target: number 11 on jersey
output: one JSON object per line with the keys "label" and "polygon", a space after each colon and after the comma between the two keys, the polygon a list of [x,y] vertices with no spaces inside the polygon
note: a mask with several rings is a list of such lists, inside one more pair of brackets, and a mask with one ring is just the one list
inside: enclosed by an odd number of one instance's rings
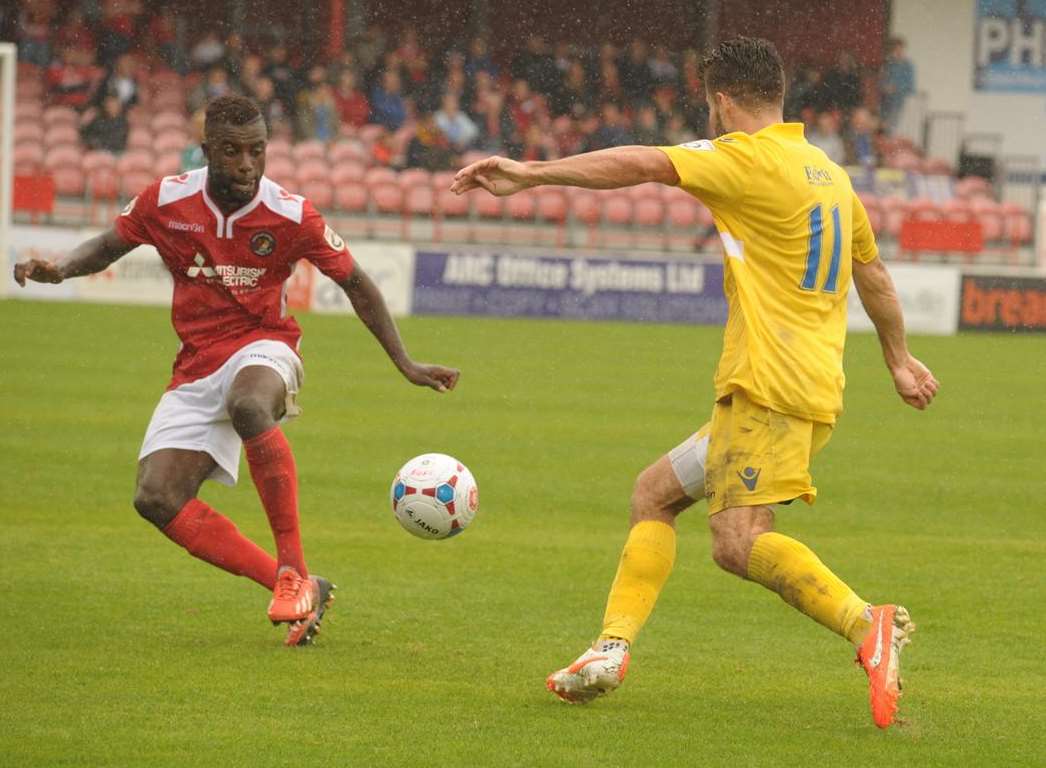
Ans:
{"label": "number 11 on jersey", "polygon": [[[809,222],[810,234],[805,274],[800,284],[800,289],[814,292],[821,259],[822,241],[824,233],[823,212],[822,205],[818,204],[809,212]],[[828,272],[822,290],[829,293],[836,293],[842,241],[839,209],[837,205],[831,208],[832,224],[831,230],[832,242],[832,253]]]}

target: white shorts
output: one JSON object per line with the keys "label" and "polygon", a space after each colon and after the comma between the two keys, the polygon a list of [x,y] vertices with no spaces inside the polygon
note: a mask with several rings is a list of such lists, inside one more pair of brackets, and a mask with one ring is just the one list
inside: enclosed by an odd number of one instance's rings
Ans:
{"label": "white shorts", "polygon": [[286,419],[301,413],[295,399],[304,377],[301,361],[291,348],[282,342],[262,340],[247,345],[236,352],[215,372],[203,378],[179,386],[162,396],[151,418],[139,455],[139,460],[159,450],[172,448],[206,452],[214,459],[217,465],[209,477],[229,487],[237,483],[242,441],[233,428],[226,406],[227,395],[238,372],[248,366],[265,366],[273,369],[280,375],[286,386]]}
{"label": "white shorts", "polygon": [[690,499],[699,500],[705,498],[705,471],[709,442],[709,425],[705,425],[696,433],[690,436],[668,454],[673,470],[685,493]]}

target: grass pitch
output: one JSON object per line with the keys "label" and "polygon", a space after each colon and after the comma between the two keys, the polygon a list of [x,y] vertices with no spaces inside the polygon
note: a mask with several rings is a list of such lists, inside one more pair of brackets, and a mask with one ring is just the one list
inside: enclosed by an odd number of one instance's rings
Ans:
{"label": "grass pitch", "polygon": [[[462,367],[460,390],[443,398],[404,383],[355,319],[305,315],[304,417],[287,428],[300,469],[304,536],[310,567],[340,584],[339,596],[315,648],[290,650],[264,618],[268,596],[256,586],[195,561],[138,518],[131,505],[137,448],[177,347],[164,309],[0,301],[0,404],[3,408],[0,531],[3,703],[0,713],[0,764],[12,766],[674,766],[1041,765],[1046,749],[1044,453],[1046,338],[985,335],[915,339],[912,346],[944,383],[937,403],[923,415],[903,406],[893,393],[873,336],[855,336],[849,342],[847,412],[813,470],[822,496],[815,509],[798,504],[779,513],[779,529],[801,538],[869,600],[904,602],[920,628],[905,658],[904,726],[879,733],[869,719],[865,681],[846,644],[756,586],[719,572],[711,562],[703,506],[682,517],[677,567],[637,647],[626,685],[587,708],[564,706],[544,690],[544,675],[574,658],[595,635],[626,528],[627,502],[635,473],[706,420],[721,330],[710,328],[465,319],[408,318],[400,324],[414,356]],[[467,462],[479,481],[481,506],[474,528],[450,542],[423,542],[399,529],[386,499],[393,472],[410,456],[437,449]],[[271,550],[265,519],[244,467],[238,489],[206,484],[202,496]]]}

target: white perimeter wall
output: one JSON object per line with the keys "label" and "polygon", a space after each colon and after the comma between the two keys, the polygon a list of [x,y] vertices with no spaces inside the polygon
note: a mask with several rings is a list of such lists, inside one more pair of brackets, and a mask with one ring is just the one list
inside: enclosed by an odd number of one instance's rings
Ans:
{"label": "white perimeter wall", "polygon": [[961,111],[967,115],[965,133],[998,133],[1004,136],[1003,153],[1009,155],[1038,155],[1046,166],[1046,94],[994,93],[974,90],[975,22],[975,0],[892,0],[891,35],[903,37],[916,71],[916,89],[928,93],[930,110]]}

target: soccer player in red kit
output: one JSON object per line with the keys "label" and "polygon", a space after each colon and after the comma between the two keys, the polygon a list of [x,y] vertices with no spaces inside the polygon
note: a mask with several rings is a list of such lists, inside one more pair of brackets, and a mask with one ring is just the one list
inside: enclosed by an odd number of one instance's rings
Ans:
{"label": "soccer player in red kit", "polygon": [[[264,175],[268,129],[259,109],[251,100],[233,95],[214,100],[207,106],[203,149],[209,165],[202,169],[157,181],[130,202],[109,230],[79,246],[56,262],[34,259],[15,265],[15,280],[51,283],[99,272],[141,243],[155,246],[173,278],[172,322],[181,342],[169,386],[154,412],[141,449],[134,506],[140,514],[194,556],[236,575],[246,576],[274,593],[267,612],[272,623],[289,623],[287,646],[310,643],[330,602],[333,584],[307,570],[299,532],[297,476],[293,453],[278,423],[299,413],[295,401],[304,374],[299,356],[300,327],[286,312],[286,284],[299,258],[308,260],[343,289],[357,313],[403,375],[414,384],[444,392],[455,388],[459,371],[410,359],[377,286],[353,260],[346,245],[305,198],[287,192]],[[241,443],[276,542],[276,559],[241,534],[232,522],[196,497],[207,477],[228,485],[236,484]]]}

